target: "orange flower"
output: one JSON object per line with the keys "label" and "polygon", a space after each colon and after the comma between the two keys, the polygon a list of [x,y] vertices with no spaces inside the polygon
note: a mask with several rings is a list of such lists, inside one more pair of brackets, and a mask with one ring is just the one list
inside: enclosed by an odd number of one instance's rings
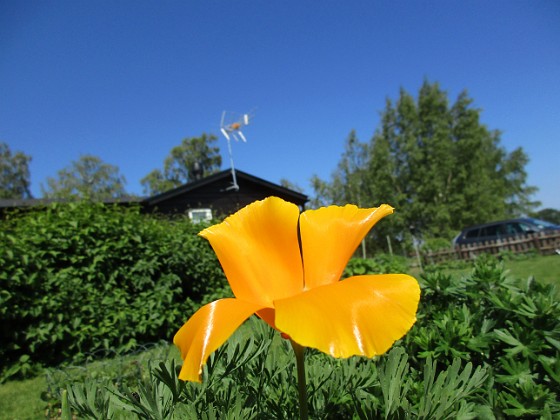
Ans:
{"label": "orange flower", "polygon": [[217,300],[199,309],[174,336],[174,343],[179,347],[184,363],[178,378],[183,380],[200,381],[202,369],[209,355],[225,342],[246,319],[255,314],[302,346],[315,348],[335,357],[362,355],[370,357],[384,353],[411,328],[415,321],[420,292],[417,281],[408,275],[398,274],[356,276],[340,281],[345,266],[362,239],[376,222],[393,211],[392,207],[384,204],[377,208],[361,209],[353,205],[326,207],[301,213],[296,205],[275,197],[252,203],[226,219],[221,223],[203,230],[200,235],[209,240],[222,266],[235,297]]}

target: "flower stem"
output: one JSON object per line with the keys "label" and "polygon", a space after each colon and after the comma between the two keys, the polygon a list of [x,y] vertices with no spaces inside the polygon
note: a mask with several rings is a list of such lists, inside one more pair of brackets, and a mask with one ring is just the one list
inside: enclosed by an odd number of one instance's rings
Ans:
{"label": "flower stem", "polygon": [[305,370],[304,355],[305,347],[301,346],[293,340],[290,340],[293,349],[296,357],[298,384],[299,402],[299,406],[300,420],[307,420],[308,418],[307,393],[306,390],[306,377]]}

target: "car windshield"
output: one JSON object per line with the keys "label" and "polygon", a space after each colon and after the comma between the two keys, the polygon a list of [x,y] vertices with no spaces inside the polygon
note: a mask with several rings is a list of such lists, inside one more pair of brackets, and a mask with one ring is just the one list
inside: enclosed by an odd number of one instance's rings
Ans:
{"label": "car windshield", "polygon": [[557,227],[558,226],[554,224],[543,220],[537,219],[528,219],[529,222],[533,224],[540,230],[544,229]]}

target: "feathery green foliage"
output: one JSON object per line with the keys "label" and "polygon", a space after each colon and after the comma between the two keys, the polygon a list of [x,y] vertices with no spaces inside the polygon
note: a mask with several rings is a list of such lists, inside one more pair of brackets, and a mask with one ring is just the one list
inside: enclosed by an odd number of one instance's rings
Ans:
{"label": "feathery green foliage", "polygon": [[[530,279],[514,280],[506,277],[502,264],[493,258],[480,258],[470,275],[451,277],[435,269],[422,277],[422,297],[417,324],[388,354],[374,359],[359,358],[335,359],[311,349],[306,352],[307,388],[310,418],[403,419],[471,419],[475,418],[502,419],[515,417],[552,419],[560,415],[560,373],[558,362],[560,354],[560,304],[551,286],[539,284]],[[298,412],[295,364],[288,342],[256,318],[250,318],[229,341],[212,355],[205,370],[202,384],[184,383],[177,379],[178,367],[174,359],[161,363],[133,384],[124,387],[107,380],[92,390],[91,380],[76,381],[68,389],[69,403],[80,417],[89,418],[84,404],[108,410],[118,419],[119,410],[138,412],[141,418],[296,418]],[[353,268],[361,272],[361,265]]]}
{"label": "feathery green foliage", "polygon": [[[222,347],[209,359],[202,384],[185,383],[177,379],[178,366],[173,359],[153,367],[147,377],[140,378],[135,385],[121,385],[105,381],[86,380],[67,386],[69,402],[79,418],[124,418],[135,412],[139,418],[249,418],[297,418],[298,410],[294,360],[289,344],[258,319],[252,318]],[[479,387],[486,379],[486,370],[482,368],[473,369],[470,364],[463,366],[458,358],[450,368],[438,369],[435,363],[426,363],[424,377],[418,384],[418,373],[411,371],[404,348],[396,347],[388,355],[377,360],[358,358],[338,360],[311,350],[307,352],[308,391],[311,418],[403,418],[408,413],[414,413],[416,418],[432,419],[434,413],[450,416],[460,410],[470,413],[475,411],[481,393]]]}

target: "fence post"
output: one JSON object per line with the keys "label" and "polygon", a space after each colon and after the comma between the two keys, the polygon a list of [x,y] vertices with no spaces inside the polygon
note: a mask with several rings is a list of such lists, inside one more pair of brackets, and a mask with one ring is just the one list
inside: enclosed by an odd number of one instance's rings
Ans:
{"label": "fence post", "polygon": [[393,256],[393,254],[391,242],[389,235],[386,236],[386,237],[388,245],[388,249],[391,256]]}
{"label": "fence post", "polygon": [[543,235],[543,232],[537,232],[539,233],[535,233],[531,234],[531,235],[533,239],[534,248],[536,248],[538,253],[541,254],[542,254],[541,249],[541,239]]}

